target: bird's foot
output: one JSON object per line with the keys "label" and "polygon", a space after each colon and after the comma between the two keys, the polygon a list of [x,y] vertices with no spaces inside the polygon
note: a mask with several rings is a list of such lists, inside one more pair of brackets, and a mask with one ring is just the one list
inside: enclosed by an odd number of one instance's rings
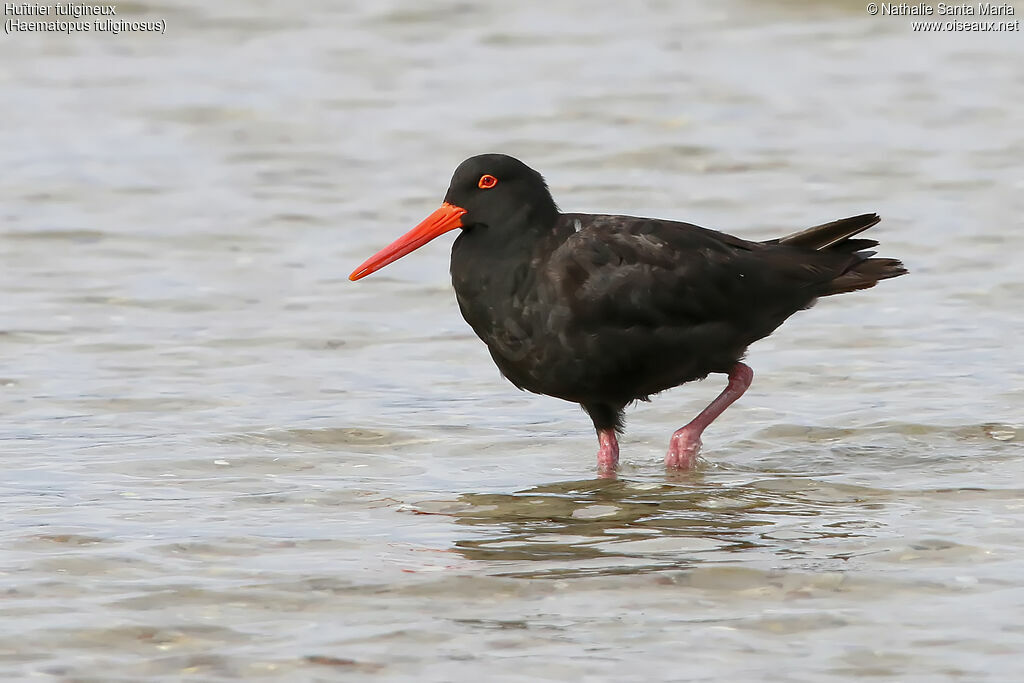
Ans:
{"label": "bird's foot", "polygon": [[597,455],[599,476],[608,476],[613,474],[618,466],[619,454],[619,448],[614,430],[610,429],[598,431],[599,443],[599,450]]}
{"label": "bird's foot", "polygon": [[669,449],[665,457],[665,468],[687,470],[695,468],[701,445],[700,432],[684,427],[674,433],[670,441]]}

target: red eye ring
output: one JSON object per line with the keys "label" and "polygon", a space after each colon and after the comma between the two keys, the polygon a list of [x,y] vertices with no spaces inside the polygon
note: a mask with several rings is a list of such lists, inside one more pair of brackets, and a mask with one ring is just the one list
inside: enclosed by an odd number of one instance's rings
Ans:
{"label": "red eye ring", "polygon": [[489,189],[494,187],[498,183],[498,179],[494,176],[489,174],[485,174],[480,177],[478,184],[479,189]]}

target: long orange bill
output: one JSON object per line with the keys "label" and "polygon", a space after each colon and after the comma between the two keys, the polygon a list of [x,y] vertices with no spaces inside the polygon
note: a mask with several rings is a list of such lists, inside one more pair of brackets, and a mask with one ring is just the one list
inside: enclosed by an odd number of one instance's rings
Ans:
{"label": "long orange bill", "polygon": [[445,202],[427,218],[414,228],[369,258],[351,273],[349,277],[350,281],[356,281],[380,269],[417,249],[437,237],[451,230],[462,227],[461,216],[466,213],[465,209]]}

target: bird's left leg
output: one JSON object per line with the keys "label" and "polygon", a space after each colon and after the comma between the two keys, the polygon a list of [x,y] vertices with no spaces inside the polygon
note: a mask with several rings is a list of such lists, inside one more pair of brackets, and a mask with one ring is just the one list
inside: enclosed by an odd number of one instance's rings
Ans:
{"label": "bird's left leg", "polygon": [[743,363],[736,363],[728,374],[728,385],[696,418],[674,433],[670,441],[670,446],[665,458],[666,467],[677,469],[690,469],[695,466],[701,443],[701,436],[705,428],[724,412],[729,406],[742,396],[749,387],[753,378],[753,370]]}

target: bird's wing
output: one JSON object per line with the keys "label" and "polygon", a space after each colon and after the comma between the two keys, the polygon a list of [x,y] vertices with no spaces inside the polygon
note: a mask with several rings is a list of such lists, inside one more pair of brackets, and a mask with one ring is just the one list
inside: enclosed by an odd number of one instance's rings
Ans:
{"label": "bird's wing", "polygon": [[720,323],[747,325],[747,318],[775,317],[776,313],[765,308],[787,308],[785,316],[809,304],[818,294],[813,284],[831,279],[833,269],[806,262],[796,250],[750,241],[685,223],[628,217],[576,215],[568,214],[563,218],[578,228],[550,255],[548,276],[560,290],[561,300],[568,302],[574,323],[581,327],[673,327]]}

